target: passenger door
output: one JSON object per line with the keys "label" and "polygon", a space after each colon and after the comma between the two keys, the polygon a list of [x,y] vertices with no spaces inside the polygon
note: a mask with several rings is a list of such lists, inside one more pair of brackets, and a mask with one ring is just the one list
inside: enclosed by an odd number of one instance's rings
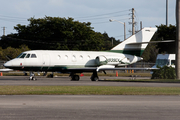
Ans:
{"label": "passenger door", "polygon": [[42,61],[42,71],[45,71],[49,69],[50,61],[49,55],[47,54],[43,54]]}

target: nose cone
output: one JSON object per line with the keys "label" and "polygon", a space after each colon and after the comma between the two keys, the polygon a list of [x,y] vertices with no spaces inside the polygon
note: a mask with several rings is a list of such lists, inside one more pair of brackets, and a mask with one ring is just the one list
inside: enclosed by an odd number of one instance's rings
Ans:
{"label": "nose cone", "polygon": [[13,66],[13,62],[11,61],[7,61],[9,62],[6,62],[3,66],[7,68],[11,68]]}

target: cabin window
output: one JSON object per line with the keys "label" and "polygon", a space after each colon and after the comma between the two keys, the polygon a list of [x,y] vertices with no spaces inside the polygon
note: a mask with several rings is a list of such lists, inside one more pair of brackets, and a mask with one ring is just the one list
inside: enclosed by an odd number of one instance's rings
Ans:
{"label": "cabin window", "polygon": [[88,54],[87,59],[90,60],[90,56]]}
{"label": "cabin window", "polygon": [[36,54],[32,54],[31,57],[32,58],[37,58]]}
{"label": "cabin window", "polygon": [[73,54],[72,60],[75,61],[76,60],[76,56],[74,55]]}
{"label": "cabin window", "polygon": [[68,57],[69,56],[65,55],[65,59],[68,59]]}
{"label": "cabin window", "polygon": [[28,54],[27,53],[26,58],[29,58],[30,56],[30,54]]}
{"label": "cabin window", "polygon": [[83,60],[83,56],[81,54],[80,56],[80,60]]}
{"label": "cabin window", "polygon": [[61,57],[62,56],[58,55],[57,59],[61,59]]}

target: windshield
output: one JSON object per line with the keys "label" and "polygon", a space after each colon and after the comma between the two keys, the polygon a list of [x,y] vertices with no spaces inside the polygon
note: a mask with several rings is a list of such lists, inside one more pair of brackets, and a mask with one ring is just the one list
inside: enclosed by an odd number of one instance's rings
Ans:
{"label": "windshield", "polygon": [[26,53],[22,53],[16,58],[24,58],[26,55]]}
{"label": "windshield", "polygon": [[27,54],[26,58],[29,58],[30,56],[30,54]]}
{"label": "windshield", "polygon": [[157,59],[156,61],[156,65],[162,66],[167,65],[169,65],[169,60],[167,59]]}

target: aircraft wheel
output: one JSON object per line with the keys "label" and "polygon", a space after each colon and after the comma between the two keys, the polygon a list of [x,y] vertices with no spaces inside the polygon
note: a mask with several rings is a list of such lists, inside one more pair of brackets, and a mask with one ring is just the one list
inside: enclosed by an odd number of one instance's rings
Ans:
{"label": "aircraft wheel", "polygon": [[91,81],[98,81],[98,77],[93,77],[92,76]]}
{"label": "aircraft wheel", "polygon": [[79,79],[79,75],[73,75],[72,77],[72,81],[79,81],[80,77]]}
{"label": "aircraft wheel", "polygon": [[34,80],[32,81],[38,80],[34,77],[30,77],[29,80]]}
{"label": "aircraft wheel", "polygon": [[32,77],[32,79],[33,81],[38,80],[34,77]]}

